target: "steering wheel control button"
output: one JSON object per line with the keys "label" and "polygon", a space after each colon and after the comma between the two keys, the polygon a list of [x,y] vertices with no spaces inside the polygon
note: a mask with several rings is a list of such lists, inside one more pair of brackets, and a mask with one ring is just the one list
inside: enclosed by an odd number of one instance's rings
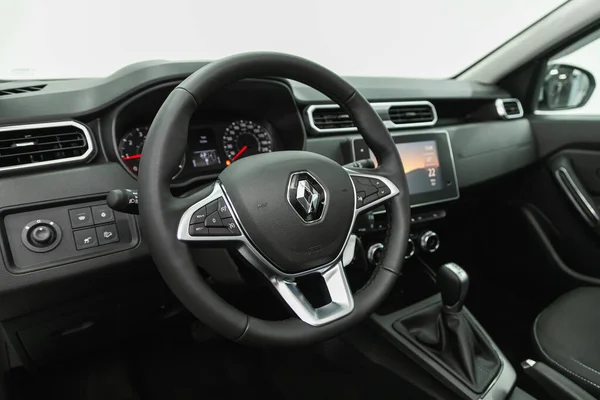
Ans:
{"label": "steering wheel control button", "polygon": [[371,184],[369,178],[363,177],[354,177],[352,178],[356,181],[354,182],[357,183],[361,185],[365,185],[370,186]]}
{"label": "steering wheel control button", "polygon": [[195,224],[189,226],[189,232],[190,236],[208,236],[209,234],[209,229],[203,224]]}
{"label": "steering wheel control button", "polygon": [[191,219],[190,224],[190,225],[195,224],[203,224],[206,218],[206,207],[202,207],[197,211],[194,214]]}
{"label": "steering wheel control button", "polygon": [[206,227],[222,227],[223,223],[220,216],[219,215],[218,211],[216,211],[211,214],[205,219],[204,223]]}
{"label": "steering wheel control button", "polygon": [[378,195],[381,199],[382,198],[390,194],[391,192],[390,188],[386,186],[383,186],[379,188]]}
{"label": "steering wheel control button", "polygon": [[81,208],[69,210],[69,215],[72,228],[76,229],[79,228],[91,226],[95,223],[93,223],[92,213],[90,207],[84,207],[86,208]]}
{"label": "steering wheel control button", "polygon": [[365,197],[378,192],[378,188],[374,186],[371,182],[369,178],[363,177],[359,177],[353,176],[352,179],[357,193],[358,192],[363,192],[365,193]]}
{"label": "steering wheel control button", "polygon": [[94,228],[79,230],[73,232],[75,243],[77,250],[82,250],[98,246],[98,239],[96,233],[96,231]]}
{"label": "steering wheel control button", "polygon": [[218,210],[218,202],[219,201],[215,200],[213,201],[207,205],[206,206],[206,213],[207,215],[211,215],[213,213]]}
{"label": "steering wheel control button", "polygon": [[117,228],[116,224],[111,224],[102,226],[95,228],[96,230],[99,245],[105,245],[119,242],[119,237]]}
{"label": "steering wheel control button", "polygon": [[101,205],[99,206],[94,206],[91,208],[94,222],[96,224],[101,224],[115,221],[114,220],[114,214],[112,210],[106,205]]}
{"label": "steering wheel control button", "polygon": [[379,199],[377,192],[373,194],[366,197],[365,198],[363,202],[363,206],[366,205],[367,205]]}
{"label": "steering wheel control button", "polygon": [[230,236],[232,235],[228,228],[222,227],[210,227],[209,230],[210,236]]}
{"label": "steering wheel control button", "polygon": [[387,186],[382,182],[382,181],[378,179],[373,178],[371,179],[370,180],[372,185],[379,189],[379,188]]}
{"label": "steering wheel control button", "polygon": [[228,207],[223,198],[219,198],[218,201],[218,212],[219,216],[223,219],[232,217],[231,213]]}
{"label": "steering wheel control button", "polygon": [[358,192],[357,193],[356,204],[356,208],[359,208],[363,206],[364,204],[364,200],[366,196],[366,194],[364,191],[360,191]]}
{"label": "steering wheel control button", "polygon": [[232,235],[240,235],[241,233],[236,222],[231,218],[226,218],[222,220],[224,227],[228,229],[229,233]]}
{"label": "steering wheel control button", "polygon": [[23,244],[30,250],[36,252],[46,252],[51,250],[58,246],[62,237],[61,231],[58,225],[52,221],[39,219],[29,222],[24,228],[21,236]]}

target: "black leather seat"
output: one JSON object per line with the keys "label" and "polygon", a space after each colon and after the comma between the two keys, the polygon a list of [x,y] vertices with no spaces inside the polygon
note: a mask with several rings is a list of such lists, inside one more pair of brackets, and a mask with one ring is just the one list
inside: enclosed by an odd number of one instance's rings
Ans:
{"label": "black leather seat", "polygon": [[533,331],[535,343],[539,351],[543,361],[575,382],[594,396],[600,398],[600,288],[588,287],[574,290],[560,297],[542,312],[535,321]]}

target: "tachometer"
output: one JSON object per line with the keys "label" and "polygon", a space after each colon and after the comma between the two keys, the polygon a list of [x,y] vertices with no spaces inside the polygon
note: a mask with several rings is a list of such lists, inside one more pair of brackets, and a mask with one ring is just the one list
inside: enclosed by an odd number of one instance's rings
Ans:
{"label": "tachometer", "polygon": [[118,148],[120,157],[127,167],[136,174],[138,173],[142,149],[145,142],[146,136],[149,128],[146,126],[135,128],[124,135],[119,142]]}
{"label": "tachometer", "polygon": [[271,137],[268,131],[263,127],[255,122],[248,120],[238,120],[230,124],[225,130],[223,136],[223,148],[228,159],[232,162],[240,158],[256,154],[270,152],[273,150]]}
{"label": "tachometer", "polygon": [[[119,154],[123,162],[133,173],[137,175],[139,168],[140,160],[142,151],[147,135],[149,128],[148,126],[143,126],[132,129],[125,134],[120,140],[118,146]],[[174,175],[173,179],[175,179],[181,172],[185,164],[185,156],[184,156],[179,166],[178,172]]]}

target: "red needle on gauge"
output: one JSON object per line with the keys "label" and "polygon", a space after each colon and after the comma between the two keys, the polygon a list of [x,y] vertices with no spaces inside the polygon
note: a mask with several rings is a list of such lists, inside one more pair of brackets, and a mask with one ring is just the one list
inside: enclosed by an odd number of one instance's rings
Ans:
{"label": "red needle on gauge", "polygon": [[124,157],[123,156],[122,160],[125,161],[136,159],[140,159],[141,158],[141,154],[135,154],[135,155]]}
{"label": "red needle on gauge", "polygon": [[246,145],[242,147],[238,152],[232,159],[232,161],[234,161],[240,157],[248,148]]}

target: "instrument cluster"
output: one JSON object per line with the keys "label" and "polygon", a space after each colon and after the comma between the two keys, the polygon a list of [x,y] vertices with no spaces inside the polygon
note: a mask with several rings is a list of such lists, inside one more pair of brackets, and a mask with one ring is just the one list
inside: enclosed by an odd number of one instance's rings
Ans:
{"label": "instrument cluster", "polygon": [[[186,151],[179,165],[179,169],[173,177],[174,181],[185,180],[198,175],[218,172],[239,159],[257,154],[270,152],[278,150],[278,144],[271,125],[266,122],[259,122],[249,119],[237,119],[232,121],[203,124],[191,124]],[[133,174],[137,176],[140,166],[140,160],[143,154],[143,149],[148,133],[149,125],[142,125],[126,130],[117,140],[117,146],[118,156],[125,167]]]}

